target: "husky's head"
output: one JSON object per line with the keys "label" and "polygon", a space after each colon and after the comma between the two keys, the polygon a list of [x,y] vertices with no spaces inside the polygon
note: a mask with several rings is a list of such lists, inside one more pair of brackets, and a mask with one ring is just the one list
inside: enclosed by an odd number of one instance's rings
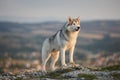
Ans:
{"label": "husky's head", "polygon": [[66,27],[68,31],[72,32],[76,32],[80,31],[80,18],[79,17],[74,19],[73,19],[70,17],[69,16],[67,26]]}

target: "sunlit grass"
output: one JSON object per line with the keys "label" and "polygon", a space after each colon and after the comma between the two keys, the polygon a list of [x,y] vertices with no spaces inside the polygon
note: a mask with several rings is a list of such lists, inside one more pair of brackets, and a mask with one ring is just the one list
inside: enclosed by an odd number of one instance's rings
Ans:
{"label": "sunlit grass", "polygon": [[78,77],[80,78],[84,78],[84,80],[92,80],[97,79],[97,76],[92,74],[79,74]]}

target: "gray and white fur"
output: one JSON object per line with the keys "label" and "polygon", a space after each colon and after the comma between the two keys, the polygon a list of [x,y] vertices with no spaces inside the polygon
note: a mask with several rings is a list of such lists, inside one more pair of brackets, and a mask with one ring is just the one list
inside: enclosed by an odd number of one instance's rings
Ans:
{"label": "gray and white fur", "polygon": [[45,40],[43,44],[42,51],[42,71],[45,72],[46,72],[46,64],[50,57],[52,58],[52,62],[51,63],[50,68],[53,72],[55,69],[55,64],[57,61],[59,57],[60,54],[61,59],[61,63],[62,67],[64,67],[68,65],[65,62],[65,51],[68,50],[69,50],[69,60],[70,64],[74,66],[76,65],[73,60],[73,54],[75,46],[79,31],[80,31],[80,19],[79,17],[74,19],[73,19],[69,17],[67,23],[65,23],[65,24],[57,33],[50,37]]}

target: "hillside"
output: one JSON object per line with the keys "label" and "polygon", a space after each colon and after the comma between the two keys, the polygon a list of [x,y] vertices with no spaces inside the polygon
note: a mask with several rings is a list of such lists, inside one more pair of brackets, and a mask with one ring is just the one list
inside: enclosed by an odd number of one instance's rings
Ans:
{"label": "hillside", "polygon": [[[4,22],[0,22],[0,54],[2,54],[6,52],[11,53],[25,52],[40,51],[43,40],[47,37],[52,35],[53,34],[62,27],[64,23],[62,22],[53,22],[35,23],[22,23]],[[113,42],[114,40],[118,45],[117,49],[120,45],[119,44],[120,42],[118,41],[120,37],[120,21],[92,21],[90,22],[81,22],[81,31],[79,35],[80,37],[78,38],[77,47],[78,48],[80,49],[81,48],[86,49],[90,51],[93,51],[93,49],[88,49],[87,46],[92,46],[94,47],[92,48],[97,47],[93,45],[95,44],[102,43],[99,47],[99,45],[96,45],[98,46],[100,50],[106,50],[101,47],[102,46],[109,46],[107,45],[108,43],[109,45],[111,41]],[[106,42],[103,38],[105,36],[108,35],[111,37],[109,39],[110,41],[106,44],[103,43]],[[114,50],[112,51],[119,52],[118,48],[117,50]],[[111,47],[113,45],[115,45],[112,42]],[[107,48],[106,51],[109,51]],[[112,47],[111,49],[113,49]],[[84,47],[85,45],[85,48]]]}

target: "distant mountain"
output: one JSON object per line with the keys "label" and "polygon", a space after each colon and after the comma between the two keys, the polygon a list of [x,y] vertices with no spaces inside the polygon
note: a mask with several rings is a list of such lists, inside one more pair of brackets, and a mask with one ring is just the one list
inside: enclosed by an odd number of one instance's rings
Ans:
{"label": "distant mountain", "polygon": [[100,31],[113,32],[118,32],[119,34],[120,30],[120,20],[116,21],[94,21],[84,22],[82,23],[81,21],[81,25],[84,31],[91,32]]}
{"label": "distant mountain", "polygon": [[[8,22],[0,22],[0,32],[15,31],[19,30],[19,31],[23,30],[21,31],[28,31],[33,29],[37,29],[36,30],[43,28],[41,29],[45,28],[44,29],[52,30],[56,30],[61,28],[64,24],[64,22],[63,22],[53,21],[55,22],[50,22],[36,23],[22,23],[24,24],[20,23]],[[120,20],[116,21],[112,21],[112,20],[110,21],[93,21],[85,22],[81,22],[81,26],[82,30],[80,31],[85,32],[83,31],[87,32],[91,32],[103,30],[103,31],[118,32],[119,34],[120,30]]]}

